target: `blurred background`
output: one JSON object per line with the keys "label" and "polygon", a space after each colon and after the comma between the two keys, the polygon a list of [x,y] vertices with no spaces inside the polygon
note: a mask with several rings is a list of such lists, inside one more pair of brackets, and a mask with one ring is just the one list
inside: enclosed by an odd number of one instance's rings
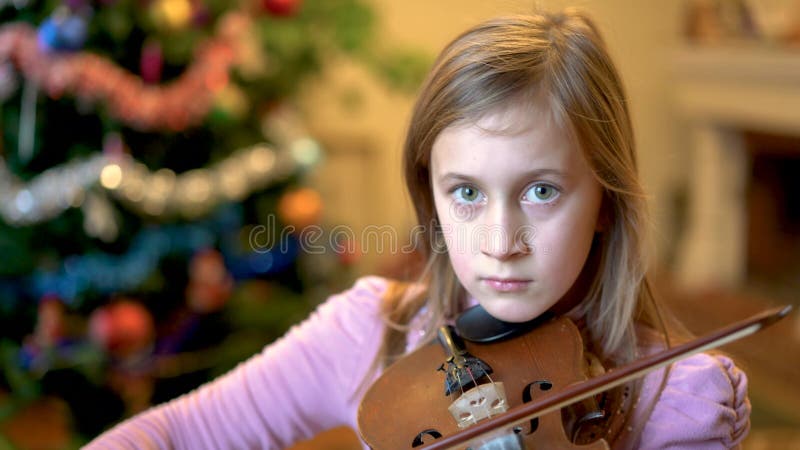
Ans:
{"label": "blurred background", "polygon": [[[227,370],[280,335],[333,292],[344,289],[363,273],[407,277],[414,261],[402,248],[410,239],[414,217],[399,174],[400,151],[415,91],[438,51],[464,28],[495,15],[571,5],[587,9],[599,24],[628,89],[644,183],[650,195],[653,218],[653,275],[658,291],[695,333],[703,333],[776,304],[798,303],[800,279],[800,17],[798,0],[563,1],[389,0],[0,0],[0,315],[0,449],[72,449],[123,418],[182,393]],[[754,413],[747,449],[800,447],[800,387],[800,322],[796,313],[762,333],[725,348],[749,374]],[[359,449],[351,430],[338,429],[296,448]]]}

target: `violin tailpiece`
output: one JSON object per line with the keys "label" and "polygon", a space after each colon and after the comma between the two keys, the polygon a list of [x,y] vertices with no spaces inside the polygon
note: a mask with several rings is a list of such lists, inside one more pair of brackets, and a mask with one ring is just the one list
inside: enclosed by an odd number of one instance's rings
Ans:
{"label": "violin tailpiece", "polygon": [[446,360],[438,370],[446,372],[445,381],[445,395],[448,396],[455,392],[463,392],[473,385],[477,385],[479,380],[492,373],[492,368],[485,362],[479,358],[473,356],[466,351],[461,340],[455,332],[452,327],[445,325],[438,330],[438,339],[447,356]]}

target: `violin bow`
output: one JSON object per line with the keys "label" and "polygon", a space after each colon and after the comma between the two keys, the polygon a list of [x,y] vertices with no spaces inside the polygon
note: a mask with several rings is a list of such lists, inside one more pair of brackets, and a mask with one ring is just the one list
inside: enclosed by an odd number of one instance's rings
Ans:
{"label": "violin bow", "polygon": [[426,445],[419,447],[420,450],[438,450],[451,449],[510,425],[514,425],[559,410],[568,405],[595,395],[640,377],[683,358],[721,346],[753,334],[785,317],[791,311],[792,305],[767,310],[743,320],[724,327],[693,340],[637,360],[625,365],[613,368],[602,375],[566,387],[560,391],[545,395],[541,399],[511,408],[503,414],[487,419],[456,433],[442,437]]}

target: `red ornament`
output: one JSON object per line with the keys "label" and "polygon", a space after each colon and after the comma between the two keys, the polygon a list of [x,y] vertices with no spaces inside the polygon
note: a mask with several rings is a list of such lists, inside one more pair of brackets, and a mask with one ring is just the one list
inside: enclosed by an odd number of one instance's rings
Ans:
{"label": "red ornament", "polygon": [[262,0],[262,7],[272,14],[276,16],[286,17],[294,15],[300,8],[302,1],[300,0]]}
{"label": "red ornament", "polygon": [[156,84],[160,82],[163,68],[163,56],[161,47],[159,43],[155,41],[150,41],[145,43],[142,49],[140,63],[140,70],[143,81],[148,84]]}
{"label": "red ornament", "polygon": [[40,300],[37,317],[37,321],[34,334],[37,344],[43,347],[49,347],[54,345],[65,336],[65,308],[62,302],[57,298],[49,295]]}
{"label": "red ornament", "polygon": [[89,321],[89,334],[92,340],[114,356],[119,357],[128,357],[147,349],[152,343],[155,333],[153,318],[144,306],[140,303],[132,300],[123,299],[99,308],[92,312]]}
{"label": "red ornament", "polygon": [[186,289],[187,303],[192,310],[200,314],[213,312],[221,309],[230,297],[233,289],[233,279],[225,268],[223,256],[215,250],[210,249],[199,252],[192,258],[189,269],[190,279]]}
{"label": "red ornament", "polygon": [[338,256],[340,263],[346,266],[354,265],[359,261],[362,255],[361,249],[358,246],[358,241],[347,238],[336,244],[334,248]]}

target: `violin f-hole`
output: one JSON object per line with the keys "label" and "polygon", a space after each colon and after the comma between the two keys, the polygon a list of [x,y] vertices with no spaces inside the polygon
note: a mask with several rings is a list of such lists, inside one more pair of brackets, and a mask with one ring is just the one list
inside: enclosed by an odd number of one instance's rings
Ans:
{"label": "violin f-hole", "polygon": [[[523,403],[527,403],[531,401],[533,397],[532,392],[534,386],[538,386],[540,391],[546,391],[552,388],[552,383],[546,380],[537,380],[528,384],[523,391],[522,399]],[[528,435],[534,433],[538,428],[539,422],[538,418],[530,419],[529,425],[529,429],[523,434]],[[517,427],[513,430],[517,433],[522,433],[522,427]]]}
{"label": "violin f-hole", "polygon": [[532,393],[531,393],[533,386],[538,385],[540,391],[549,391],[552,387],[552,383],[546,380],[538,380],[530,383],[524,388],[523,393],[523,403],[529,403],[532,399]]}
{"label": "violin f-hole", "polygon": [[[607,418],[606,410],[600,410],[592,411],[587,413],[576,421],[571,434],[571,442],[577,442],[584,426],[590,426],[596,422],[603,423],[601,422]],[[589,437],[592,441],[597,437],[594,432]]]}
{"label": "violin f-hole", "polygon": [[423,439],[425,435],[429,435],[435,439],[441,438],[442,434],[435,429],[428,429],[419,433],[414,439],[412,443],[412,448],[418,447],[424,444]]}

